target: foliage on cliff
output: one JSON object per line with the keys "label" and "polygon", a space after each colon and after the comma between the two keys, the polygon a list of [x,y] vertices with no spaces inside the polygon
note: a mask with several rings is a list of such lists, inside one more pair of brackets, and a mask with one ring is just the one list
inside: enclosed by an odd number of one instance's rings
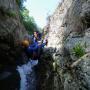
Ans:
{"label": "foliage on cliff", "polygon": [[34,30],[38,30],[38,28],[33,17],[31,16],[29,16],[29,10],[26,9],[23,5],[24,1],[27,1],[25,0],[16,0],[16,1],[19,6],[19,13],[21,22],[22,22],[26,29],[29,33],[30,34],[32,34]]}
{"label": "foliage on cliff", "polygon": [[20,9],[22,9],[24,1],[27,1],[25,0],[16,0],[16,2],[18,5]]}

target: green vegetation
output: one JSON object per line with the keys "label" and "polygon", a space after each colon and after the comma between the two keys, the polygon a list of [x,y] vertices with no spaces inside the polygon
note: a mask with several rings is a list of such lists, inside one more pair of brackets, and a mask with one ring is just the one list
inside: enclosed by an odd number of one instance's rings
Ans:
{"label": "green vegetation", "polygon": [[7,11],[6,14],[7,15],[10,17],[16,17],[16,13],[13,11]]}
{"label": "green vegetation", "polygon": [[79,58],[80,57],[84,55],[85,54],[85,50],[83,46],[79,43],[75,45],[73,49],[73,52],[75,56]]}
{"label": "green vegetation", "polygon": [[18,5],[21,10],[23,7],[23,3],[27,0],[16,0],[16,2]]}
{"label": "green vegetation", "polygon": [[33,17],[29,16],[29,10],[26,9],[23,5],[24,1],[27,1],[25,0],[16,0],[16,1],[19,6],[19,13],[20,19],[22,23],[25,27],[29,34],[32,34],[34,30],[39,30],[39,28],[37,26]]}
{"label": "green vegetation", "polygon": [[38,30],[37,26],[34,20],[34,18],[29,16],[29,12],[24,6],[22,10],[20,10],[20,19],[23,24],[28,32],[30,33],[28,34],[32,34],[34,30]]}

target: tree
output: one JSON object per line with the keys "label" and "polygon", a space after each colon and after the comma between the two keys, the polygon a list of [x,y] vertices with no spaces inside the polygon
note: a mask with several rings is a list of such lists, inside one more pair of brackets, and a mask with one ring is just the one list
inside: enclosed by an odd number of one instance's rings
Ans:
{"label": "tree", "polygon": [[24,7],[23,5],[24,1],[27,1],[25,0],[16,0],[19,6],[19,10],[20,20],[25,27],[26,29],[29,33],[30,34],[32,34],[34,30],[38,30],[38,28],[33,17],[29,16],[29,10]]}
{"label": "tree", "polygon": [[38,30],[37,26],[33,17],[29,16],[29,10],[27,10],[24,6],[21,11],[20,9],[20,19],[23,24],[28,32],[30,33],[28,34],[32,34],[34,30]]}
{"label": "tree", "polygon": [[24,8],[23,7],[23,3],[27,0],[16,0],[17,3],[20,9]]}

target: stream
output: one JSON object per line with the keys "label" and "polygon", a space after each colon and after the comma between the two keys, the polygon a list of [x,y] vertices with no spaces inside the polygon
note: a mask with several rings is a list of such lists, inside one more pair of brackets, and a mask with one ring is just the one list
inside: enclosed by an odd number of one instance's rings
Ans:
{"label": "stream", "polygon": [[37,79],[36,78],[35,69],[34,69],[37,64],[38,64],[38,60],[29,60],[28,63],[25,64],[21,66],[17,66],[17,71],[19,72],[21,80],[20,81],[20,90],[36,90]]}

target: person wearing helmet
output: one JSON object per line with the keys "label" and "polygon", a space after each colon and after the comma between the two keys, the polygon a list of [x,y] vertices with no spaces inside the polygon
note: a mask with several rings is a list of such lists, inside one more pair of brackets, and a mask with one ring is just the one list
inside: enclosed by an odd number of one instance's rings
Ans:
{"label": "person wearing helmet", "polygon": [[22,43],[23,48],[24,47],[28,47],[29,45],[29,41],[27,40],[23,40]]}
{"label": "person wearing helmet", "polygon": [[[25,52],[28,57],[28,58],[35,59],[36,57],[35,52],[37,52],[38,46],[37,42],[34,42],[32,38],[33,37],[28,36],[26,37],[25,37],[21,44],[22,44],[22,46]],[[34,54],[34,55],[33,56],[33,54]]]}
{"label": "person wearing helmet", "polygon": [[[47,42],[42,43],[40,40],[37,40],[38,39],[38,33],[37,32],[34,32],[34,38],[31,37],[30,36],[27,37],[22,41],[22,45],[24,47],[24,49],[28,57],[28,58],[31,58],[32,60],[36,60],[39,59],[42,52],[42,50],[47,43]],[[35,39],[34,39],[35,38]]]}

